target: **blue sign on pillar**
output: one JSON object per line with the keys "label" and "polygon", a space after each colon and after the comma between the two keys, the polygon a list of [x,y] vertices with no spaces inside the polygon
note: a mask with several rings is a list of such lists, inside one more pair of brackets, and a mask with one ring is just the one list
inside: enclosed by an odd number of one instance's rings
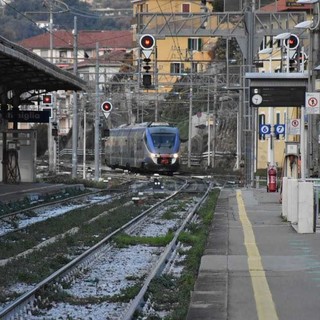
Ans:
{"label": "blue sign on pillar", "polygon": [[274,130],[275,134],[279,135],[282,134],[284,135],[285,133],[285,124],[277,124],[275,125],[274,126]]}
{"label": "blue sign on pillar", "polygon": [[271,132],[271,125],[265,124],[260,124],[259,127],[259,134],[261,135],[270,134]]}

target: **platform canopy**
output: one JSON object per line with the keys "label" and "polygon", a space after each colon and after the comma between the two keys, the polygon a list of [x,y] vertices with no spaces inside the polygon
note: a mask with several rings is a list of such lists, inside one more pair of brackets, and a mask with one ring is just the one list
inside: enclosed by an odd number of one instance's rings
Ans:
{"label": "platform canopy", "polygon": [[[17,92],[22,93],[34,90],[54,91],[59,90],[65,90],[86,91],[86,82],[75,75],[65,70],[63,70],[32,52],[0,36],[0,96],[3,98],[10,90]],[[1,98],[1,104],[3,102]]]}

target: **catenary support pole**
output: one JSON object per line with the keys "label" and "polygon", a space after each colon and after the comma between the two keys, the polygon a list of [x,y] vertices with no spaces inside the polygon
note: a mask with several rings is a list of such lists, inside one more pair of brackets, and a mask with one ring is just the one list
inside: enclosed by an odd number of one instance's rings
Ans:
{"label": "catenary support pole", "polygon": [[96,43],[96,73],[95,77],[96,83],[96,98],[95,119],[95,125],[94,146],[95,152],[94,150],[95,170],[95,181],[98,181],[100,177],[100,170],[99,166],[100,160],[100,146],[99,142],[100,138],[100,109],[99,88],[99,45],[100,44]]}
{"label": "catenary support pole", "polygon": [[[78,121],[77,100],[77,93],[75,90],[73,93],[73,115],[72,136],[72,178],[76,178],[77,176],[77,159],[78,137]],[[78,52],[77,45],[77,17],[74,17],[74,33],[73,31],[74,39],[74,53],[73,51],[74,58],[73,71],[76,76],[78,72],[77,67],[77,56]]]}

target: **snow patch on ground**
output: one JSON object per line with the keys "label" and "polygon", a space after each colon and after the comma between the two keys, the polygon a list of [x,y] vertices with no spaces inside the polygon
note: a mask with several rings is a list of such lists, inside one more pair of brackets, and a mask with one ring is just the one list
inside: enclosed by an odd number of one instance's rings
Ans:
{"label": "snow patch on ground", "polygon": [[[58,206],[41,209],[34,210],[38,216],[32,217],[26,217],[18,221],[18,228],[24,228],[28,226],[45,220],[54,217],[62,215],[70,211],[83,207],[88,204],[69,204]],[[0,225],[0,237],[14,230],[15,229],[12,225],[8,224]],[[89,199],[91,205],[92,204],[103,201],[104,200],[108,201],[109,196],[104,196],[98,197],[96,196]]]}
{"label": "snow patch on ground", "polygon": [[[81,276],[71,281],[71,287],[64,290],[75,298],[104,298],[118,294],[124,289],[136,284],[153,266],[163,248],[140,245],[136,245],[121,249],[117,248],[106,248],[92,264],[88,266],[86,270]],[[35,316],[29,315],[27,319],[30,320],[74,319],[89,320],[105,319],[110,320],[119,320],[123,318],[123,314],[128,306],[126,303],[114,303],[104,302],[100,304],[92,304],[84,306],[80,305],[72,305],[68,303],[58,303],[49,310],[40,310],[41,314]],[[154,237],[164,235],[171,229],[175,229],[177,224],[178,220],[168,220],[157,218],[152,223],[148,222],[143,226],[141,226],[134,233],[140,236],[150,236]],[[168,272],[178,276],[182,271],[182,267],[172,265]],[[20,284],[11,289],[17,291],[23,289],[23,285]],[[50,211],[50,217],[59,213]],[[184,211],[181,215],[187,214]],[[181,259],[185,258],[182,255]]]}

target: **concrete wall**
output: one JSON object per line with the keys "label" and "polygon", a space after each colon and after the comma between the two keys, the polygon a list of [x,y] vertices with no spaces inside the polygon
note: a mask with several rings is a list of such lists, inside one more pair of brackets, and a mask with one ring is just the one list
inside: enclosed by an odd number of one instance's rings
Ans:
{"label": "concrete wall", "polygon": [[282,198],[282,214],[292,225],[295,230],[299,233],[314,233],[314,190],[312,182],[299,181],[298,179],[285,178],[283,179]]}

